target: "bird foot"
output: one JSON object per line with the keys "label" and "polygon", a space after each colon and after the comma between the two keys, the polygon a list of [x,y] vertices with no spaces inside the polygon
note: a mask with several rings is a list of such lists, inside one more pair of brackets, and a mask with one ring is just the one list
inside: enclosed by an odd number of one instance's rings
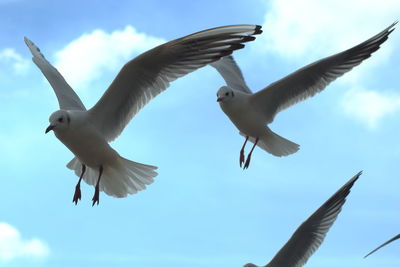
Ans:
{"label": "bird foot", "polygon": [[243,164],[245,160],[244,152],[245,151],[241,150],[240,155],[240,167],[242,167],[242,163]]}
{"label": "bird foot", "polygon": [[249,166],[251,158],[251,156],[250,154],[247,158],[244,166],[243,169],[247,169]]}
{"label": "bird foot", "polygon": [[76,206],[78,202],[80,199],[81,201],[81,193],[80,186],[77,185],[75,189],[75,192],[73,198],[73,204],[74,202]]}
{"label": "bird foot", "polygon": [[92,204],[93,207],[97,202],[97,206],[99,203],[99,191],[98,187],[96,187],[94,195],[92,199],[93,203]]}

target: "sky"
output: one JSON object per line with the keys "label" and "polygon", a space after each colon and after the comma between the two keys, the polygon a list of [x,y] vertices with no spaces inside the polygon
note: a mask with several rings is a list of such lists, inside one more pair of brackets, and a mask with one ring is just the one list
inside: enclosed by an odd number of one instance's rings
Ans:
{"label": "sky", "polygon": [[47,59],[55,65],[89,108],[94,105],[123,65],[138,54],[166,41],[212,27],[235,24],[263,24],[263,34],[234,55],[250,88],[255,92],[309,63],[351,47],[378,33],[399,18],[400,4],[397,0],[379,1],[350,0],[190,1],[100,1],[0,0],[0,168],[0,265],[7,267],[59,266],[234,267],[250,262],[265,265],[284,244],[299,225],[351,177],[362,169],[364,173],[354,186],[338,218],[321,246],[305,266],[310,267],[350,266],[355,267],[400,266],[400,243],[393,243],[364,260],[365,254],[400,231],[400,177],[398,171],[400,152],[399,132],[400,92],[398,86],[400,51],[400,29],[396,29],[378,51],[359,66],[330,85],[321,93],[280,113],[270,126],[272,130],[302,146],[296,154],[281,158],[275,157],[258,148],[254,152],[249,170],[239,168],[239,152],[244,140],[217,104],[215,93],[225,83],[212,67],[207,66],[172,83],[170,88],[153,100],[139,112],[112,146],[124,157],[139,162],[158,166],[159,174],[147,189],[121,200],[101,193],[99,206],[91,207],[94,187],[82,183],[82,201],[76,206],[71,202],[78,177],[65,166],[74,155],[51,134],[44,135],[49,115],[59,107],[52,89],[32,61],[22,37],[27,36],[39,46]]}

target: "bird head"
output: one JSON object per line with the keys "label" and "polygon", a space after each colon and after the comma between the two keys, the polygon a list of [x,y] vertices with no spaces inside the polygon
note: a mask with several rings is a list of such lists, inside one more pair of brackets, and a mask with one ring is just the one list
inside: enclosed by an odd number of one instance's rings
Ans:
{"label": "bird head", "polygon": [[50,125],[47,128],[45,132],[46,133],[47,133],[52,130],[58,131],[59,130],[64,130],[68,128],[70,124],[71,121],[69,113],[65,110],[58,110],[51,114],[51,115],[49,118]]}
{"label": "bird head", "polygon": [[225,102],[230,100],[234,98],[235,96],[235,94],[232,89],[227,86],[222,86],[217,92],[217,102]]}

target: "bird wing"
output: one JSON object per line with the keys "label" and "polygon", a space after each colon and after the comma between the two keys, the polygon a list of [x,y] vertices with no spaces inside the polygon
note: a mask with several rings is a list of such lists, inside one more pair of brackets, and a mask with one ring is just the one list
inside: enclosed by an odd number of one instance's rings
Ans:
{"label": "bird wing", "polygon": [[93,123],[108,141],[115,139],[122,131],[133,116],[153,98],[166,89],[172,81],[221,58],[232,53],[233,51],[244,47],[244,43],[255,39],[253,35],[262,33],[261,26],[253,25],[235,25],[210,29],[189,35],[169,42],[154,48],[140,55],[126,64],[121,70],[99,101],[89,111]]}
{"label": "bird wing", "polygon": [[251,91],[246,84],[244,78],[240,69],[232,56],[228,56],[221,58],[221,59],[210,64],[213,67],[218,71],[225,81],[228,86],[233,89],[241,91],[247,93],[251,94],[252,92]]}
{"label": "bird wing", "polygon": [[69,110],[86,110],[86,109],[79,97],[74,91],[68,84],[58,70],[49,63],[41,52],[39,48],[30,40],[26,37],[23,38],[25,42],[32,54],[32,60],[38,67],[42,72],[52,87],[55,93],[58,100],[60,109]]}
{"label": "bird wing", "polygon": [[321,91],[330,83],[359,64],[364,60],[370,57],[372,53],[379,49],[380,45],[387,40],[390,33],[394,30],[395,22],[378,34],[354,47],[329,57],[324,58],[308,65],[281,79],[271,84],[264,89],[254,94],[251,99],[252,103],[258,110],[266,115],[266,119],[268,123],[272,122],[276,114],[282,110],[303,100],[312,96]]}
{"label": "bird wing", "polygon": [[333,224],[341,210],[342,207],[346,200],[346,196],[350,193],[351,188],[362,172],[359,172],[332,196],[315,212],[304,222],[300,226],[295,232],[289,240],[275,256],[266,267],[279,266],[299,267],[304,265],[312,254],[316,251],[323,241],[330,228]]}
{"label": "bird wing", "polygon": [[400,238],[400,234],[397,235],[384,243],[375,249],[370,252],[365,256],[363,257],[365,258],[372,254],[381,248],[385,246],[393,241],[394,241]]}

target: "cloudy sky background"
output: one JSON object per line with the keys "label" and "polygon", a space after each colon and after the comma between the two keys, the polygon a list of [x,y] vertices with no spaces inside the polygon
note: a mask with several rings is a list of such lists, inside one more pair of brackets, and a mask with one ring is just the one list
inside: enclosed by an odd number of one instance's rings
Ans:
{"label": "cloudy sky background", "polygon": [[87,107],[91,107],[98,99],[126,61],[156,45],[198,31],[217,26],[246,23],[263,25],[264,34],[234,55],[250,87],[255,91],[313,61],[358,44],[379,32],[399,18],[400,6],[397,0],[379,1],[346,0],[326,1],[309,0],[305,1],[147,1],[48,1],[0,0],[0,165],[2,170],[0,192],[0,265],[8,267],[31,266],[72,266],[231,267],[253,262],[260,265],[268,262],[303,221],[352,176],[362,169],[364,173],[354,187],[342,211],[323,244],[306,265],[310,267],[350,266],[355,267],[398,266],[400,262],[399,244],[395,243],[366,259],[361,258],[373,248],[400,232],[400,178],[398,172],[400,153],[399,131],[400,91],[398,84],[400,53],[400,30],[396,29],[384,45],[360,66],[336,81],[320,94],[281,113],[270,127],[277,133],[301,145],[300,152],[285,158],[276,158],[259,149],[255,150],[250,168],[244,172],[238,165],[239,153],[243,140],[215,102],[215,92],[224,83],[213,68],[206,67],[173,83],[170,89],[156,98],[140,112],[112,145],[124,158],[159,166],[159,176],[147,190],[125,199],[117,199],[101,194],[99,207],[90,207],[94,188],[82,185],[83,200],[76,207],[71,202],[77,178],[64,166],[73,156],[52,134],[45,135],[49,114],[59,108],[54,93],[40,72],[30,60],[31,56],[23,41],[23,35],[32,39],[75,89]]}

